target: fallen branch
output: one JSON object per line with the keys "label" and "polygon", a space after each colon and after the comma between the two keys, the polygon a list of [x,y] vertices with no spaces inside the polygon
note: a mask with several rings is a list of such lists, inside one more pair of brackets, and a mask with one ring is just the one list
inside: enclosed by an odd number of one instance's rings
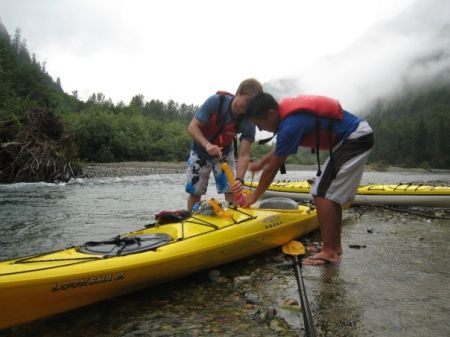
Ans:
{"label": "fallen branch", "polygon": [[35,182],[39,181],[52,182],[66,181],[77,176],[70,165],[70,161],[66,158],[68,141],[63,129],[63,125],[60,119],[47,109],[37,109],[32,111],[28,111],[20,121],[21,125],[15,128],[13,133],[8,126],[13,122],[4,121],[0,121],[0,182]]}

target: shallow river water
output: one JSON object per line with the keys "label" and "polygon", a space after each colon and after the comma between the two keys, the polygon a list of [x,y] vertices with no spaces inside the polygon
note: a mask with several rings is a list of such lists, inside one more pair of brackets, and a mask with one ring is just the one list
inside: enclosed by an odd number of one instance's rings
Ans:
{"label": "shallow river water", "polygon": [[[344,253],[339,266],[303,267],[303,275],[317,330],[319,336],[450,336],[450,330],[450,262],[450,220],[425,217],[378,208],[358,208],[345,211],[342,237]],[[303,322],[298,306],[285,304],[293,299],[298,301],[298,293],[293,270],[285,266],[286,261],[278,248],[266,253],[216,268],[213,272],[221,277],[212,277],[211,271],[205,271],[170,283],[5,331],[0,332],[0,336],[248,336],[303,336]],[[22,184],[0,185],[0,260],[82,244],[87,241],[106,239],[121,233],[138,229],[153,221],[155,214],[162,210],[173,210],[185,207],[184,174],[156,174],[147,176],[81,179],[65,184]],[[420,173],[408,172],[388,173],[366,172],[361,183],[425,183],[450,185],[450,173]],[[292,171],[277,179],[304,180],[315,175],[312,171]],[[317,231],[302,240],[308,241],[320,240]],[[212,185],[207,197],[217,197]],[[351,249],[348,245],[360,245],[361,249]],[[437,210],[433,213],[450,215],[442,210]]]}

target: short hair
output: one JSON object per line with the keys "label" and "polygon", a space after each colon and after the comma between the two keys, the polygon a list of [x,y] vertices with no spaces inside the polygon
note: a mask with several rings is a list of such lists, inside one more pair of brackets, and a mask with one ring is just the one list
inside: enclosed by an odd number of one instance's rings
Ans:
{"label": "short hair", "polygon": [[254,97],[249,103],[245,115],[246,118],[266,118],[270,109],[278,110],[278,104],[274,97],[267,93],[262,92]]}
{"label": "short hair", "polygon": [[259,81],[253,78],[249,78],[241,82],[236,92],[237,95],[256,95],[263,92],[263,88]]}

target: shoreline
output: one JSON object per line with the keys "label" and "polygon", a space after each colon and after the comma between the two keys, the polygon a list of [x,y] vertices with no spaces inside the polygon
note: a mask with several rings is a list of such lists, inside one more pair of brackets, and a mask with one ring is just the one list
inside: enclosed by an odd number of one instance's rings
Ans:
{"label": "shoreline", "polygon": [[[141,161],[131,161],[129,162],[95,163],[87,163],[83,168],[83,178],[113,177],[132,176],[137,176],[157,174],[182,174],[186,172],[186,162]],[[390,166],[383,170],[377,170],[368,165],[364,168],[366,172],[406,172],[429,173],[450,173],[450,170],[438,169],[427,170],[420,168],[407,168],[394,166]],[[317,165],[311,165],[287,164],[286,166],[288,170],[295,171],[313,171],[317,170]]]}
{"label": "shoreline", "polygon": [[162,162],[158,161],[152,162],[148,161],[144,162],[133,161],[131,162],[96,163],[90,163],[85,165],[82,170],[83,171],[82,178],[114,177],[133,176],[138,176],[158,174],[180,174],[186,172],[186,162]]}

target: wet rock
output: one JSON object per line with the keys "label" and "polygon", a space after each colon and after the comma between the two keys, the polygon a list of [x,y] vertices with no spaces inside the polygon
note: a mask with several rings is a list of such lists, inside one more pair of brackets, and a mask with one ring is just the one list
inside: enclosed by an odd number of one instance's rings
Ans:
{"label": "wet rock", "polygon": [[259,299],[258,295],[257,295],[253,293],[248,292],[244,294],[246,301],[246,302],[252,304],[261,304],[261,300]]}
{"label": "wet rock", "polygon": [[249,283],[252,279],[252,277],[250,276],[238,276],[234,278],[233,283],[235,287],[238,287],[245,283]]}
{"label": "wet rock", "polygon": [[284,320],[278,319],[274,319],[272,320],[271,320],[269,325],[270,329],[278,333],[286,332],[289,328]]}
{"label": "wet rock", "polygon": [[276,317],[277,313],[276,309],[272,307],[268,307],[267,309],[259,309],[254,313],[254,317],[257,322],[262,323],[270,324],[271,321]]}
{"label": "wet rock", "polygon": [[299,304],[297,300],[290,298],[288,298],[284,300],[283,303],[284,306],[298,306]]}
{"label": "wet rock", "polygon": [[210,280],[213,282],[220,284],[223,284],[231,282],[227,277],[222,276],[219,270],[211,270],[208,275]]}
{"label": "wet rock", "polygon": [[367,246],[363,244],[349,244],[349,248],[356,249],[366,248]]}
{"label": "wet rock", "polygon": [[[434,214],[434,216],[439,217],[445,217],[446,215],[446,213],[444,211],[440,210],[438,212],[437,210]],[[429,222],[432,222],[430,221],[432,220],[428,219]]]}
{"label": "wet rock", "polygon": [[255,305],[251,303],[246,303],[244,307],[244,308],[248,310],[256,308],[255,307]]}
{"label": "wet rock", "polygon": [[259,268],[255,269],[252,273],[253,277],[254,276],[261,272],[261,270],[262,269]]}
{"label": "wet rock", "polygon": [[285,261],[276,265],[276,268],[281,269],[292,269],[294,265],[292,261]]}
{"label": "wet rock", "polygon": [[208,275],[210,280],[214,282],[215,281],[219,279],[221,275],[220,271],[216,269],[212,270],[208,273]]}
{"label": "wet rock", "polygon": [[281,263],[285,261],[285,255],[280,253],[280,254],[275,255],[272,259],[274,262],[278,262]]}
{"label": "wet rock", "polygon": [[272,307],[268,307],[265,313],[265,321],[269,322],[270,321],[274,319],[276,317],[277,313],[276,309]]}

